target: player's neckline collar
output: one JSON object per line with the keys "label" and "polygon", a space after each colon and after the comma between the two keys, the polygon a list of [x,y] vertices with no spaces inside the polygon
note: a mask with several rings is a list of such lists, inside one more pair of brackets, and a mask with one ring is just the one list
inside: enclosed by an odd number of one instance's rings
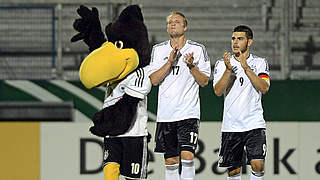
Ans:
{"label": "player's neckline collar", "polygon": [[[185,43],[183,46],[179,51],[182,51],[191,45],[188,43],[190,41],[187,39],[186,38]],[[170,40],[168,40],[168,46],[169,46],[172,51],[173,49],[173,47],[171,45]]]}
{"label": "player's neckline collar", "polygon": [[[248,62],[252,60],[252,55],[251,52],[246,60]],[[240,63],[240,61],[239,61],[234,57],[234,53],[232,56],[232,57],[234,60]]]}

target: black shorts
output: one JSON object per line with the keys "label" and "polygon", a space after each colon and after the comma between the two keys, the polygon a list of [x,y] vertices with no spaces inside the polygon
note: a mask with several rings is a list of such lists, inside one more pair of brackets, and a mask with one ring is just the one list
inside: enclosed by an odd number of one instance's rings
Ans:
{"label": "black shorts", "polygon": [[173,122],[158,122],[157,125],[155,139],[156,143],[155,152],[164,153],[164,158],[169,158],[179,156],[181,151],[189,151],[194,153],[197,147],[198,137],[199,123],[200,123],[199,119],[191,118],[193,119],[189,119]]}
{"label": "black shorts", "polygon": [[219,167],[238,167],[246,164],[244,154],[244,148],[246,151],[248,162],[254,159],[265,159],[267,149],[266,142],[266,133],[264,128],[260,128],[244,132],[222,132],[222,136],[220,149],[219,156],[220,156],[219,163]]}
{"label": "black shorts", "polygon": [[147,139],[146,135],[141,137],[124,137],[104,138],[104,165],[113,162],[120,164],[120,174],[126,177],[133,179],[147,179],[147,166],[148,158],[147,143]]}

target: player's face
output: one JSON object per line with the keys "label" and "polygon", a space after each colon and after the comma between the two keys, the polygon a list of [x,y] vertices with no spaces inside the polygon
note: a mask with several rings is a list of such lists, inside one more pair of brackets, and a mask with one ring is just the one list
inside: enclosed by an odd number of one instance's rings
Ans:
{"label": "player's face", "polygon": [[234,54],[238,54],[241,50],[242,53],[245,53],[249,48],[252,42],[252,40],[251,39],[247,39],[245,32],[234,32],[232,36],[232,49]]}
{"label": "player's face", "polygon": [[171,38],[172,37],[179,37],[183,35],[187,29],[187,28],[184,23],[183,18],[183,17],[177,14],[170,15],[167,21],[167,31]]}

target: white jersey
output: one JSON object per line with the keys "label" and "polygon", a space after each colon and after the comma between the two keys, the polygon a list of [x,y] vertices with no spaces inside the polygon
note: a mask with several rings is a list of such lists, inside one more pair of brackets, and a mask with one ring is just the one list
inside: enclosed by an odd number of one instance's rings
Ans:
{"label": "white jersey", "polygon": [[[237,61],[233,56],[229,59],[232,66],[232,74],[230,79],[235,78],[234,82],[229,92],[227,89],[224,93],[225,97],[224,102],[224,107],[222,128],[222,132],[242,132],[247,131],[258,128],[265,128],[266,126],[265,121],[263,115],[263,110],[261,101],[262,93],[255,88],[245,73],[239,61]],[[247,60],[249,66],[257,76],[267,81],[270,86],[269,69],[267,61],[263,58],[258,57],[251,54]],[[226,68],[223,59],[216,61],[214,72],[213,86],[215,86],[222,76]]]}
{"label": "white jersey", "polygon": [[[195,80],[185,62],[184,56],[188,53],[194,53],[194,63],[199,69],[203,73],[209,77],[211,70],[210,64],[210,60],[206,51],[205,47],[201,44],[194,42],[190,40],[187,40],[185,45],[178,53],[178,59],[177,63],[173,65],[171,69],[166,76],[159,86],[158,99],[157,122],[172,122],[186,119],[191,118],[195,118],[200,119],[200,109],[199,86]],[[162,43],[158,44],[153,47],[149,75],[161,68],[168,60],[170,53],[173,49],[170,44],[169,40]]]}
{"label": "white jersey", "polygon": [[[137,113],[134,120],[135,122],[133,126],[124,134],[117,137],[140,136],[145,136],[148,134],[147,129],[147,122],[148,118],[147,107],[147,95],[150,91],[152,86],[150,80],[148,76],[148,66],[146,67],[137,69],[129,75],[123,80],[113,89],[111,93],[107,92],[105,93],[108,94],[105,98],[103,108],[113,105],[120,100],[123,96],[125,94],[141,99],[138,104]],[[108,87],[107,90],[108,92]]]}

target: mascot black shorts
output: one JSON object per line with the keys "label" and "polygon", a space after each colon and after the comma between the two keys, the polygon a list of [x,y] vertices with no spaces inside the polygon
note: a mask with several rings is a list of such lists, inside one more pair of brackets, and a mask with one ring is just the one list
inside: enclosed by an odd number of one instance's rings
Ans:
{"label": "mascot black shorts", "polygon": [[106,165],[107,163],[114,162],[120,164],[120,174],[128,178],[133,179],[147,179],[147,167],[148,157],[147,140],[147,136],[143,136],[141,137],[122,137],[104,138],[104,164]]}

